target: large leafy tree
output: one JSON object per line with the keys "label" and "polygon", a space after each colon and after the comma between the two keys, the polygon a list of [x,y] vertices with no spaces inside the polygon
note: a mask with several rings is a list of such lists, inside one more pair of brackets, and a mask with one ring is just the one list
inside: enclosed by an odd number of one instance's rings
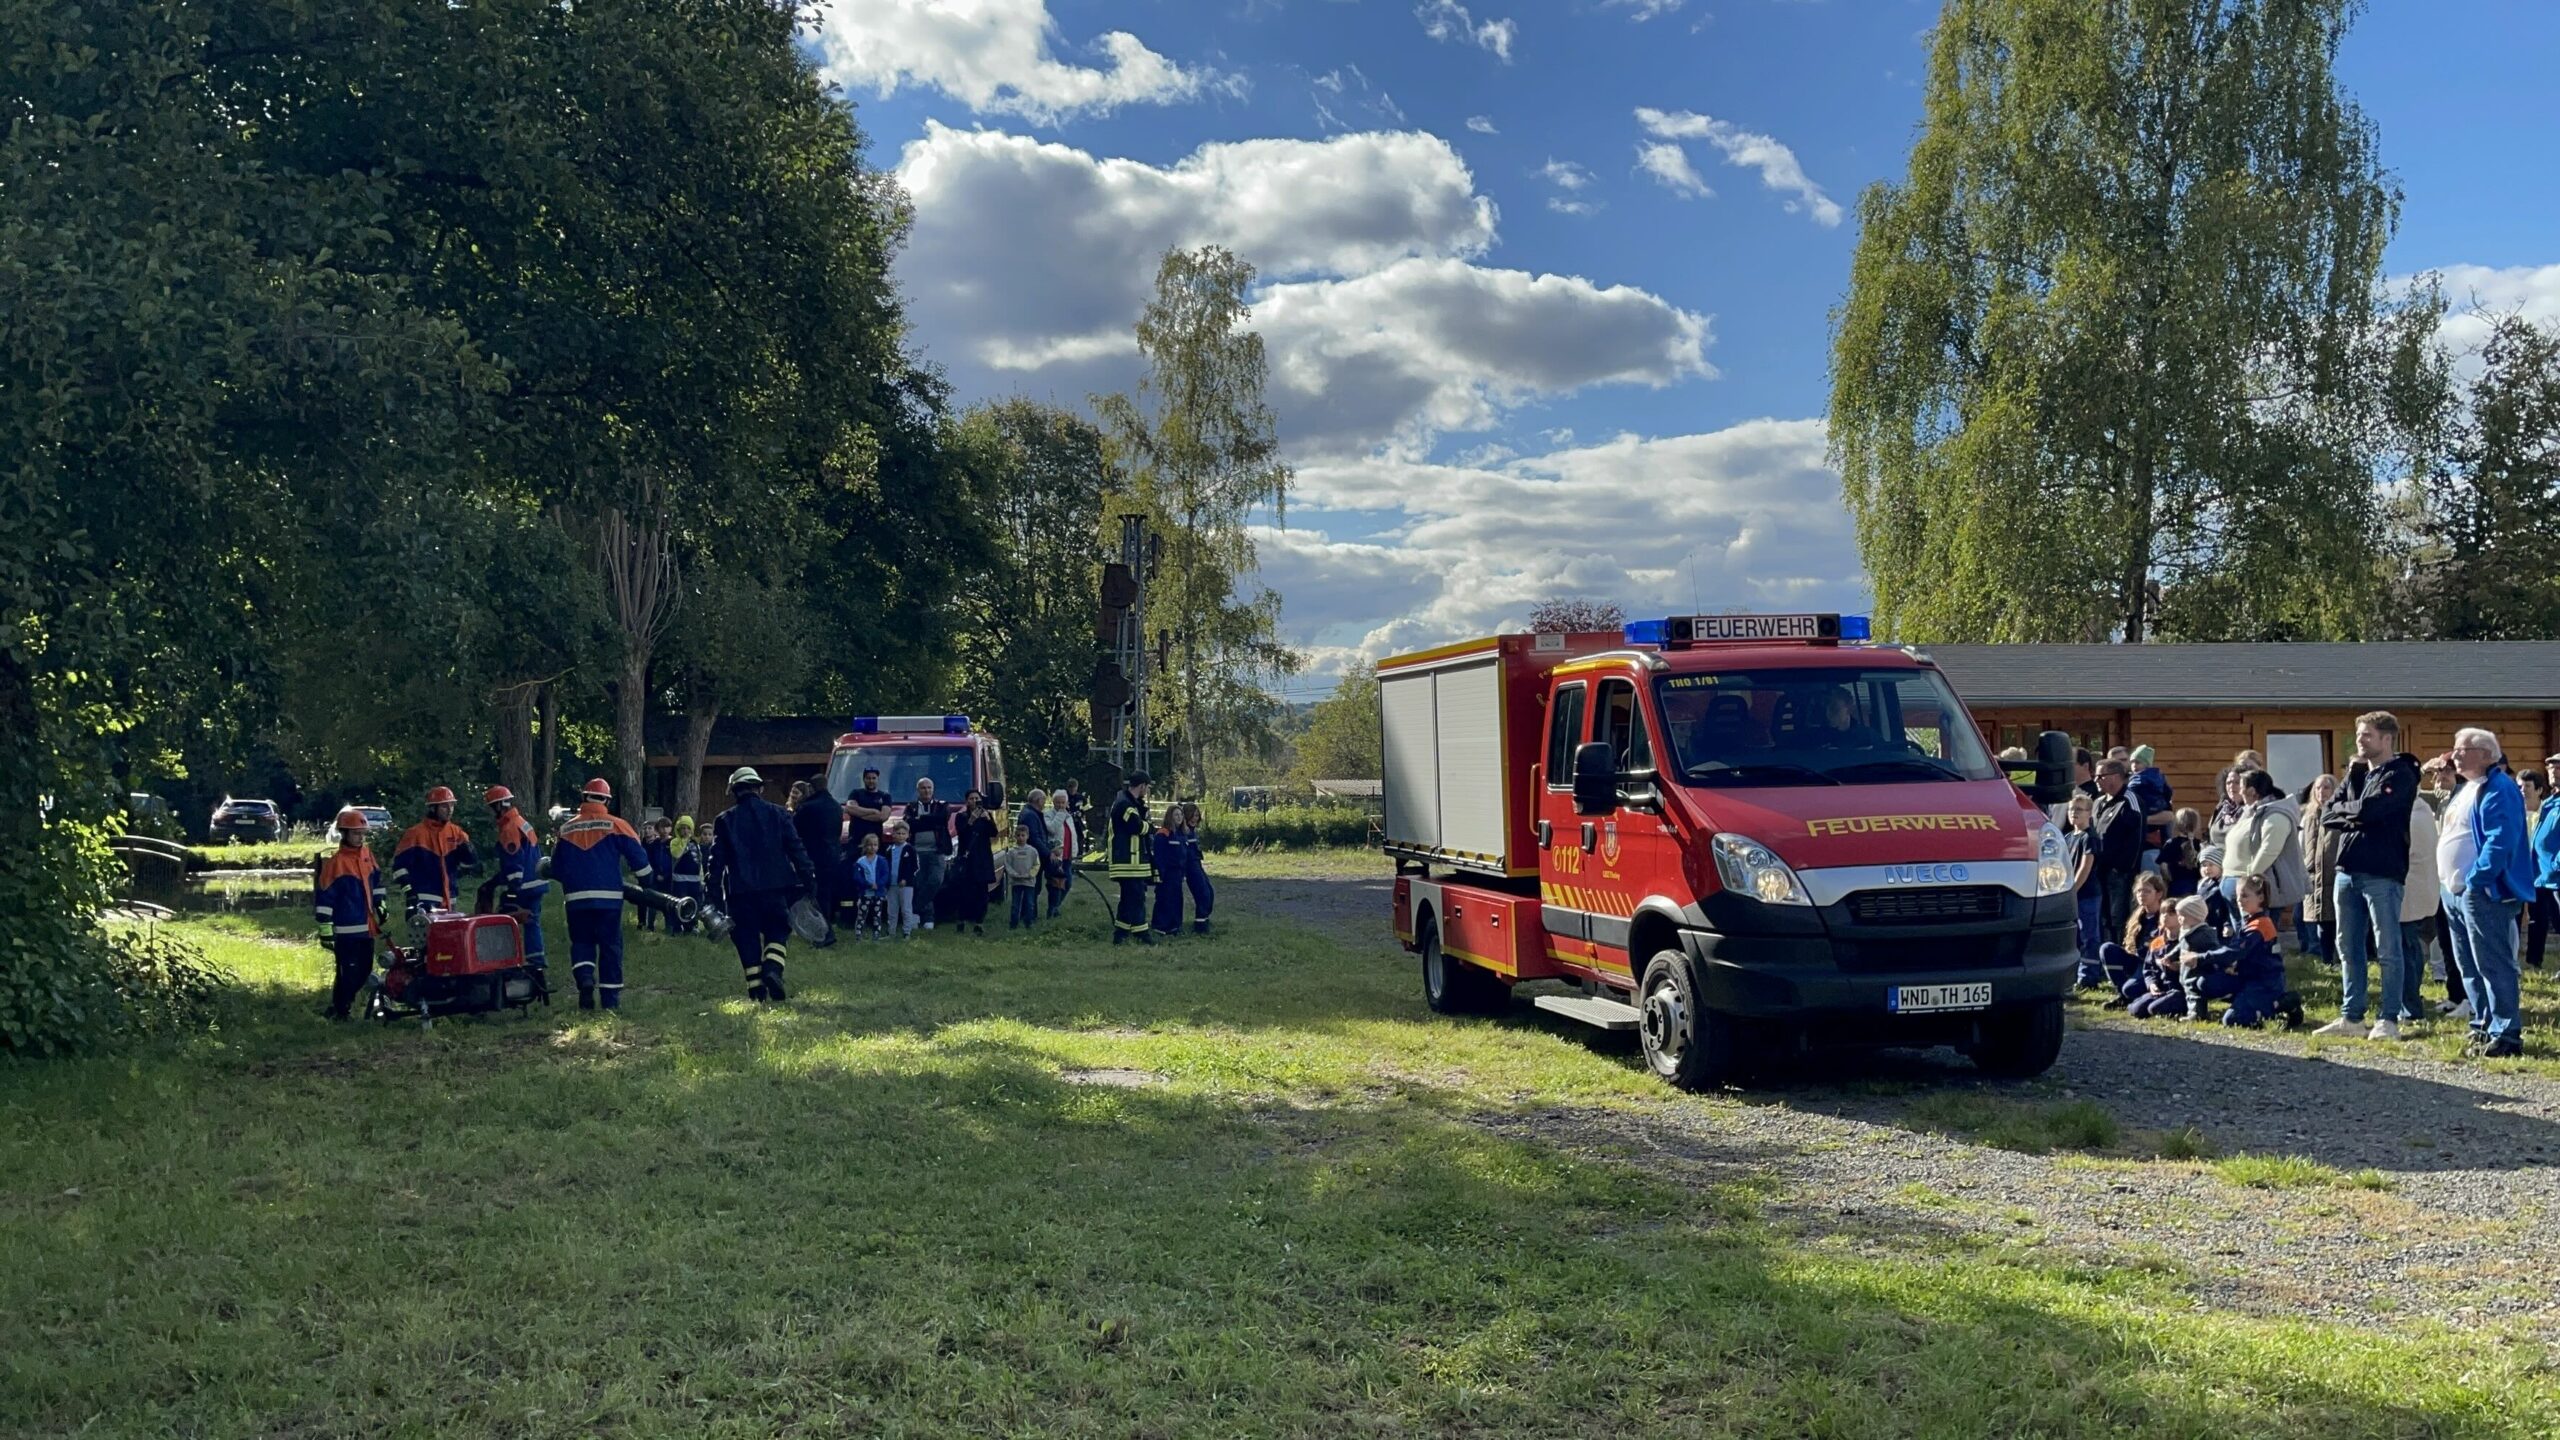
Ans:
{"label": "large leafy tree", "polygon": [[[0,529],[0,847],[16,859],[0,871],[0,1050],[43,1050],[78,1042],[95,1022],[101,954],[88,924],[100,894],[90,827],[107,818],[118,762],[140,745],[182,748],[192,719],[236,712],[239,688],[272,672],[258,602],[320,559],[296,541],[317,518],[419,485],[494,372],[452,320],[419,309],[387,270],[389,181],[361,171],[302,174],[247,162],[241,149],[264,120],[236,105],[220,66],[258,43],[229,25],[231,6],[0,6],[0,101],[10,109],[0,153]],[[351,610],[336,631],[346,666],[363,666],[378,621]],[[347,24],[368,25],[377,6],[348,6]]]}
{"label": "large leafy tree", "polygon": [[2391,324],[2376,283],[2399,197],[2376,157],[2374,129],[2338,84],[2333,62],[2355,0],[1947,0],[1933,39],[1924,122],[1904,179],[1868,191],[1849,296],[1835,317],[1830,435],[1884,627],[1910,639],[2256,638],[2357,632],[2370,621],[2381,526],[2376,483],[2390,355],[2418,342],[2424,323]]}
{"label": "large leafy tree", "polygon": [[1294,672],[1298,656],[1277,638],[1279,596],[1253,583],[1256,555],[1247,520],[1263,508],[1282,515],[1292,472],[1280,456],[1274,418],[1264,399],[1267,365],[1261,337],[1247,328],[1253,267],[1221,246],[1169,250],[1162,258],[1153,295],[1135,327],[1146,370],[1136,396],[1102,396],[1096,402],[1133,479],[1130,503],[1163,541],[1162,563],[1147,587],[1147,629],[1170,640],[1168,683],[1150,688],[1150,714],[1179,738],[1177,754],[1196,794],[1206,789],[1208,755],[1261,742],[1274,707],[1262,682]]}
{"label": "large leafy tree", "polygon": [[1102,433],[1082,417],[1025,398],[974,407],[955,422],[949,448],[957,464],[973,473],[972,489],[993,542],[983,571],[963,581],[955,601],[962,618],[955,642],[958,705],[1003,736],[1017,778],[1052,785],[1084,772],[1090,747],[1086,697],[1097,659],[1102,512],[1111,477]]}
{"label": "large leafy tree", "polygon": [[1300,783],[1329,779],[1379,779],[1384,755],[1375,666],[1363,660],[1346,668],[1333,693],[1310,708],[1305,731],[1298,737],[1292,778]]}
{"label": "large leafy tree", "polygon": [[2560,636],[2560,575],[2551,562],[2560,551],[2560,323],[2539,324],[2519,314],[2488,316],[2488,332],[2475,357],[2477,369],[2445,408],[2443,428],[2417,486],[2410,622],[2415,633],[2448,640],[2549,639]]}

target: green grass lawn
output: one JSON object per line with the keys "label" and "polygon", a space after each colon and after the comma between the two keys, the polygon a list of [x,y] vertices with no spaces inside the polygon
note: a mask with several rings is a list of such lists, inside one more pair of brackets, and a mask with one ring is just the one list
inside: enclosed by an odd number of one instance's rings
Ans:
{"label": "green grass lawn", "polygon": [[0,1069],[0,1432],[54,1435],[1584,1435],[2552,1435],[2560,1416],[2544,1348],[2423,1327],[2355,1329],[2202,1310],[2163,1271],[1897,1235],[1890,1250],[1824,1243],[1765,1217],[1765,1182],[1700,1191],[1490,1130],[1503,1113],[1575,1104],[1739,1114],[1739,1102],[1676,1097],[1645,1078],[1624,1043],[1529,1019],[1445,1023],[1422,1011],[1410,962],[1377,933],[1340,935],[1250,914],[1260,874],[1297,874],[1263,858],[1223,864],[1221,935],[1147,950],[1110,948],[1089,892],[1061,930],[795,952],[790,1006],[750,1008],[726,945],[634,936],[627,1010],[609,1020],[568,1011],[385,1029],[317,1021],[327,962],[292,909],[183,922],[245,985],[211,1038],[140,1055]]}

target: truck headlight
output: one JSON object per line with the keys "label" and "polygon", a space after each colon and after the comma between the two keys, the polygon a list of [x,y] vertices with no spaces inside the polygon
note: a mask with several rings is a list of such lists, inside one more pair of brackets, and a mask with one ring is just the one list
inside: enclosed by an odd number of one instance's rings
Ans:
{"label": "truck headlight", "polygon": [[1811,905],[1811,900],[1791,868],[1766,847],[1745,836],[1729,832],[1716,834],[1709,844],[1724,888],[1771,905]]}
{"label": "truck headlight", "polygon": [[2066,846],[2062,833],[2048,821],[2042,826],[2039,837],[2039,853],[2037,877],[2039,897],[2064,893],[2071,888],[2071,873],[2066,857]]}

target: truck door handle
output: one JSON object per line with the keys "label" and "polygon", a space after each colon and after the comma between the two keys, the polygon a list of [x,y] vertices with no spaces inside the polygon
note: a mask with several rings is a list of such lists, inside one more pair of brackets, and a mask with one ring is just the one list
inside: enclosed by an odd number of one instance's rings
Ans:
{"label": "truck door handle", "polygon": [[1585,821],[1580,824],[1582,848],[1585,853],[1596,852],[1597,835],[1595,822]]}
{"label": "truck door handle", "polygon": [[1537,842],[1540,848],[1550,848],[1552,841],[1552,821],[1547,819],[1541,819],[1536,822],[1536,830]]}

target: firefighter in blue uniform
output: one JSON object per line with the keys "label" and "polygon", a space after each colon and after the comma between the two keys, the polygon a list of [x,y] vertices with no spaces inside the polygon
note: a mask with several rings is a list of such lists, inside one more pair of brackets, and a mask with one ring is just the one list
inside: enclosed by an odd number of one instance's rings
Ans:
{"label": "firefighter in blue uniform", "polygon": [[426,797],[426,817],[401,835],[394,852],[393,865],[410,891],[412,909],[423,906],[446,910],[458,909],[459,875],[477,868],[477,859],[466,831],[452,821],[456,800],[452,789],[439,785],[429,790]]}
{"label": "firefighter in blue uniform", "polygon": [[1188,838],[1184,830],[1184,807],[1179,802],[1169,805],[1150,836],[1155,891],[1150,929],[1155,935],[1170,938],[1178,934],[1182,926],[1184,858]]}
{"label": "firefighter in blue uniform", "polygon": [[1151,779],[1142,772],[1129,777],[1109,808],[1108,876],[1119,885],[1113,944],[1120,945],[1134,938],[1141,944],[1152,944],[1147,906],[1147,888],[1151,872],[1151,839],[1146,799]]}
{"label": "firefighter in blue uniform", "polygon": [[543,858],[537,834],[519,810],[511,791],[504,785],[492,785],[483,794],[496,828],[500,879],[506,888],[509,905],[523,912],[522,926],[525,960],[529,967],[540,971],[547,965],[542,926],[542,910],[552,884],[543,874]]}
{"label": "firefighter in blue uniform", "polygon": [[328,1017],[340,1021],[350,1018],[351,1004],[373,972],[378,907],[381,897],[381,876],[365,839],[369,824],[361,811],[347,807],[335,818],[341,846],[321,859],[314,872],[315,918],[335,959],[335,974]]}
{"label": "firefighter in blue uniform", "polygon": [[551,856],[551,876],[562,888],[572,947],[573,968],[581,1009],[618,1009],[623,982],[622,914],[624,872],[647,873],[649,860],[631,826],[610,812],[611,786],[600,777],[586,782],[583,801],[575,815],[563,824]]}
{"label": "firefighter in blue uniform", "polygon": [[762,777],[752,767],[740,767],[728,779],[734,805],[717,818],[710,879],[713,892],[723,897],[733,926],[731,937],[741,961],[749,1001],[780,1002],[787,998],[784,974],[790,930],[788,909],[795,897],[813,887],[817,876],[790,812],[764,799]]}
{"label": "firefighter in blue uniform", "polygon": [[[705,881],[705,845],[696,842],[696,827],[692,816],[683,816],[676,820],[669,845],[671,858],[671,893],[680,899],[692,899],[699,906],[706,902]],[[674,926],[676,933],[691,934],[694,928],[694,923],[679,923]]]}
{"label": "firefighter in blue uniform", "polygon": [[1202,821],[1201,807],[1195,802],[1187,802],[1184,806],[1185,863],[1180,875],[1181,882],[1189,893],[1193,917],[1191,928],[1195,934],[1207,935],[1210,930],[1210,919],[1214,904],[1214,891],[1206,871],[1203,851],[1199,834]]}

